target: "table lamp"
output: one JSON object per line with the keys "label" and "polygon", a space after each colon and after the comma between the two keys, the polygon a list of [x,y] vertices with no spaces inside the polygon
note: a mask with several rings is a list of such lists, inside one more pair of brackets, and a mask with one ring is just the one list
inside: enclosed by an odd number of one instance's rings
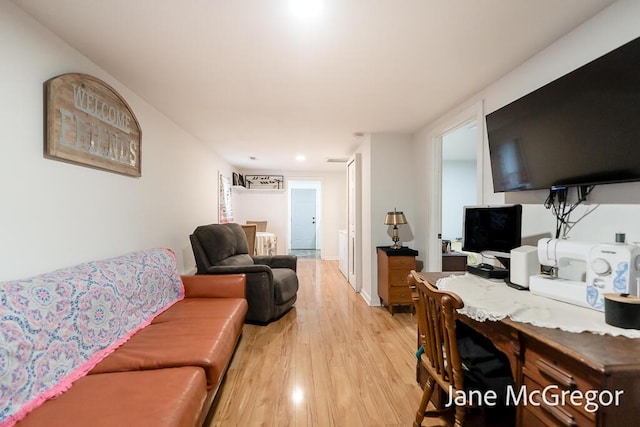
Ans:
{"label": "table lamp", "polygon": [[395,210],[386,214],[385,221],[385,225],[393,225],[393,232],[392,239],[394,243],[391,247],[391,249],[398,249],[402,247],[398,243],[399,239],[398,234],[398,229],[397,225],[402,224],[407,224],[406,218],[402,211],[399,212]]}

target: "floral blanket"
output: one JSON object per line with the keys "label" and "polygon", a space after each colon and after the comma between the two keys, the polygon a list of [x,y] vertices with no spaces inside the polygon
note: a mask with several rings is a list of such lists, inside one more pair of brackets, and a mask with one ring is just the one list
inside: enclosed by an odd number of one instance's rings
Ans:
{"label": "floral blanket", "polygon": [[149,249],[110,259],[91,262],[26,279],[0,283],[0,427],[11,426],[46,400],[60,394],[72,386],[72,382],[83,376],[101,360],[132,336],[135,332],[149,324],[153,318],[184,297],[184,290],[177,268],[175,255],[168,249]]}

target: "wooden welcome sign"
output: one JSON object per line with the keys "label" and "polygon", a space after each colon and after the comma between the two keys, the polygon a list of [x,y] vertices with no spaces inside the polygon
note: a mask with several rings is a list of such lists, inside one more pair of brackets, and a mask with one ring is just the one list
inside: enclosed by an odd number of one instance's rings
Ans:
{"label": "wooden welcome sign", "polygon": [[76,73],[71,73],[58,76],[45,82],[46,104],[46,123],[45,156],[136,177],[141,177],[141,131],[138,121],[126,102],[112,87],[92,76]]}

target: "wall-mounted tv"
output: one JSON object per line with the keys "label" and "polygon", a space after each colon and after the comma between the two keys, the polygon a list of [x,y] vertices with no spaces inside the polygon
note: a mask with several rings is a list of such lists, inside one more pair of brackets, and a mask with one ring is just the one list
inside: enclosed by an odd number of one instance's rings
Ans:
{"label": "wall-mounted tv", "polygon": [[640,180],[640,37],[501,108],[487,115],[486,120],[494,188],[496,192],[514,191],[635,181]]}

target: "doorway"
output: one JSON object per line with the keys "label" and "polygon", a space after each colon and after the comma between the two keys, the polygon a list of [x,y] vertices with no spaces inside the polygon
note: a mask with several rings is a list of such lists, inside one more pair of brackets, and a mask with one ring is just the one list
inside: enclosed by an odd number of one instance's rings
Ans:
{"label": "doorway", "polygon": [[321,222],[321,181],[313,180],[304,180],[294,181],[288,181],[289,194],[289,228],[290,244],[289,242],[290,253],[305,258],[320,258],[321,250],[321,240],[319,231]]}
{"label": "doorway", "polygon": [[[462,218],[464,205],[477,205],[485,203],[484,167],[485,161],[483,147],[485,135],[483,102],[481,101],[472,105],[442,124],[439,129],[435,129],[428,150],[430,166],[429,228],[427,243],[428,252],[427,267],[430,271],[442,271],[442,240],[458,240],[452,247],[462,245],[458,238],[462,237]],[[471,163],[475,162],[475,172],[457,173],[453,163],[448,162],[446,158],[453,158],[452,153],[444,153],[448,145],[455,152],[453,140],[458,138],[468,142],[462,143],[467,153],[467,158],[459,157],[458,160]],[[462,200],[456,200],[452,197],[459,193],[466,193]],[[448,176],[453,174],[453,179],[449,181]],[[469,165],[468,171],[473,170],[473,166]],[[456,184],[451,187],[448,181]],[[463,174],[466,178],[460,179]]]}
{"label": "doorway", "polygon": [[460,251],[461,247],[463,220],[463,206],[477,205],[477,188],[476,184],[477,170],[477,154],[476,150],[478,137],[478,130],[477,121],[474,119],[443,135],[442,140],[442,173],[441,192],[442,196],[441,215],[441,234],[442,240],[450,241],[452,250]]}
{"label": "doorway", "polygon": [[316,250],[316,189],[292,189],[291,212],[291,249],[296,250],[304,249],[305,250]]}

